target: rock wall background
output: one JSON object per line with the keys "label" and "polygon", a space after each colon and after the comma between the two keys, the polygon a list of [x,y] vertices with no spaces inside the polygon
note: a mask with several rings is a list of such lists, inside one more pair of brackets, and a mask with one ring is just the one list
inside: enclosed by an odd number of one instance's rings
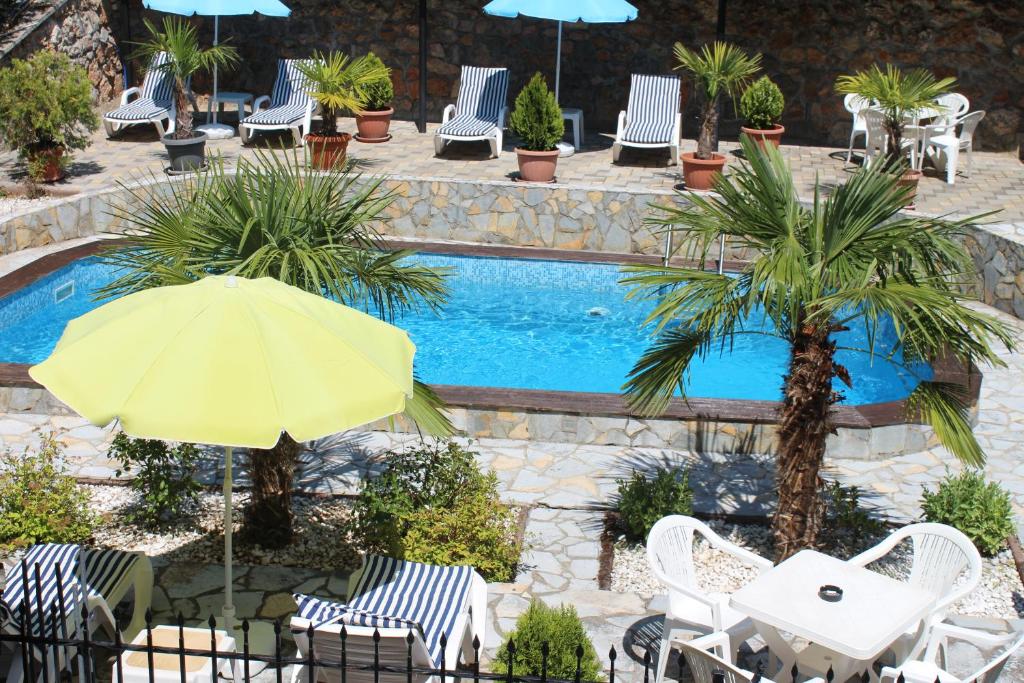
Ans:
{"label": "rock wall background", "polygon": [[0,37],[0,62],[13,58],[26,58],[37,50],[51,48],[65,52],[76,62],[87,69],[98,100],[104,102],[118,97],[123,90],[123,78],[121,49],[130,50],[130,46],[120,44],[114,28],[114,20],[118,16],[117,7],[104,0],[73,0],[51,1],[39,0],[22,14],[17,25]]}
{"label": "rock wall background", "polygon": [[[834,2],[830,0],[728,0],[727,39],[764,55],[764,71],[779,83],[788,101],[784,119],[789,138],[846,145],[850,119],[832,88],[836,76],[888,59],[903,67],[926,66],[942,76],[956,76],[974,108],[988,110],[977,138],[984,148],[1016,149],[1024,120],[1024,3],[977,0],[868,0],[864,2]],[[222,36],[230,37],[244,57],[241,67],[224,78],[224,88],[268,92],[275,75],[275,58],[308,56],[314,49],[339,49],[354,53],[375,51],[394,69],[397,114],[406,118],[414,116],[419,77],[417,0],[287,0],[293,11],[290,18],[234,17],[221,19]],[[672,46],[677,39],[692,47],[714,38],[717,0],[634,0],[640,18],[628,24],[564,25],[561,103],[584,108],[590,130],[613,130],[618,111],[626,105],[630,72],[668,72],[673,67]],[[484,0],[430,0],[428,118],[438,121],[444,105],[455,97],[460,64],[511,67],[513,94],[539,69],[553,84],[556,30],[555,22],[524,18],[514,20],[483,15]],[[143,35],[141,0],[112,0],[131,17],[117,17],[120,41]],[[695,103],[685,96],[687,108],[684,135],[693,136]],[[207,41],[212,38],[212,20],[200,18]],[[724,133],[735,130],[736,122],[726,123]]]}

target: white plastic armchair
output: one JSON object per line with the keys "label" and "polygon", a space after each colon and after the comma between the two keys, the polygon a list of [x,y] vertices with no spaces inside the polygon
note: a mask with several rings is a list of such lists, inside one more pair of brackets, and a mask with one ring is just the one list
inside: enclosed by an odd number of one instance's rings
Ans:
{"label": "white plastic armchair", "polygon": [[870,101],[856,94],[849,94],[844,97],[844,108],[852,114],[852,124],[846,161],[847,165],[851,162],[853,147],[857,136],[864,136],[866,141],[867,135],[867,128],[864,116],[864,112],[870,105]]}
{"label": "white plastic armchair", "polygon": [[[879,544],[852,558],[848,562],[857,566],[864,567],[884,557],[906,540],[912,544],[912,564],[907,583],[932,593],[936,599],[935,606],[916,631],[906,633],[892,647],[898,662],[917,656],[927,643],[933,626],[942,621],[951,606],[977,588],[982,576],[982,562],[980,554],[967,536],[953,527],[934,523],[910,524],[896,531]],[[966,578],[958,583],[958,579],[966,570]]]}
{"label": "white plastic armchair", "polygon": [[[937,168],[946,170],[946,184],[954,184],[957,171],[959,157],[961,152],[966,153],[967,165],[967,175],[970,173],[973,149],[973,136],[979,123],[985,116],[985,111],[974,111],[955,121],[953,125],[948,125],[943,124],[933,131],[929,127],[928,134],[924,142],[924,147],[932,157]],[[955,133],[957,127],[961,128],[959,134]]]}
{"label": "white plastic armchair", "polygon": [[663,518],[656,523],[648,536],[647,549],[648,562],[654,575],[668,590],[668,601],[658,663],[656,682],[661,683],[671,650],[673,631],[683,629],[700,632],[726,632],[730,639],[730,645],[723,655],[730,662],[740,644],[756,632],[751,619],[729,607],[729,594],[704,592],[698,584],[692,549],[697,535],[703,537],[711,546],[725,552],[762,573],[772,568],[772,562],[724,539],[702,522],[689,516],[674,515]]}
{"label": "white plastic armchair", "polygon": [[[895,667],[884,667],[880,674],[880,683],[896,683],[901,675],[906,683],[996,683],[1006,663],[1024,644],[1024,633],[1018,631],[998,634],[941,623],[935,626],[924,655],[920,660],[909,660]],[[990,658],[980,669],[963,678],[953,675],[944,669],[949,640],[965,641],[987,653]],[[997,649],[999,654],[992,655]]]}
{"label": "white plastic armchair", "polygon": [[[692,675],[693,683],[714,683],[714,673],[722,673],[721,683],[750,683],[755,680],[756,673],[745,670],[731,663],[727,653],[730,646],[729,634],[722,632],[717,632],[681,643],[682,651]],[[824,683],[822,678],[812,678],[805,683]],[[756,679],[762,683],[772,683],[771,680],[762,676]]]}

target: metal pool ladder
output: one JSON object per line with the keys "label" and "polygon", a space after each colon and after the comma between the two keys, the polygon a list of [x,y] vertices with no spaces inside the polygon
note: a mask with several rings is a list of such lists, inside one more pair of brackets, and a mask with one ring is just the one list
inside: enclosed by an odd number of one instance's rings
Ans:
{"label": "metal pool ladder", "polygon": [[[663,265],[668,267],[673,249],[673,233],[671,229],[666,232],[666,238],[665,249],[663,259]],[[719,255],[717,267],[717,272],[721,276],[724,272],[725,236],[723,232],[719,238]]]}

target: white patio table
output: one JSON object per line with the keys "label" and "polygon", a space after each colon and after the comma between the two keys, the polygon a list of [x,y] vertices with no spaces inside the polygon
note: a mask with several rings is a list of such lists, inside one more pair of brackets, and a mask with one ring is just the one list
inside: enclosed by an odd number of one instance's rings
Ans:
{"label": "white patio table", "polygon": [[[781,662],[779,673],[787,674],[799,660],[800,669],[823,676],[831,665],[837,683],[844,682],[851,676],[868,670],[873,680],[878,680],[870,664],[901,635],[916,625],[931,609],[935,600],[930,593],[874,572],[812,550],[804,550],[761,575],[731,596],[731,607],[750,617],[771,651]],[[825,585],[839,586],[843,592],[841,600],[831,603],[819,597],[819,588]],[[803,639],[811,643],[798,654],[793,644],[783,633]]]}

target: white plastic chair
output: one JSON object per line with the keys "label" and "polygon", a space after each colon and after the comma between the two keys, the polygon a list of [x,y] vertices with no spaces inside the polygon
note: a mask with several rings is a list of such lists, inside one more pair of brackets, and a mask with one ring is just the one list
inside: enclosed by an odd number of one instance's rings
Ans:
{"label": "white plastic chair", "polygon": [[969,112],[969,100],[964,95],[957,93],[947,93],[936,98],[936,104],[940,107],[942,112],[938,120],[933,122],[933,126],[943,125],[951,127],[956,125],[956,121]]}
{"label": "white plastic chair", "polygon": [[884,125],[884,116],[881,112],[871,109],[867,109],[862,112],[865,128],[865,141],[864,166],[869,166],[881,160],[884,164],[888,143],[888,135]]}
{"label": "white plastic chair", "polygon": [[[932,593],[936,600],[934,607],[915,631],[909,631],[891,647],[898,662],[917,656],[927,643],[933,626],[942,621],[951,606],[977,588],[982,576],[982,562],[980,554],[967,536],[953,527],[934,523],[909,524],[896,531],[879,544],[852,558],[848,562],[856,566],[865,567],[887,555],[898,545],[909,540],[912,544],[913,559],[907,583]],[[958,584],[958,579],[966,569],[967,578]]]}
{"label": "white plastic chair", "polygon": [[[137,124],[153,124],[160,138],[174,133],[176,128],[176,106],[173,95],[173,78],[164,66],[170,60],[166,52],[160,52],[154,56],[145,74],[142,86],[129,88],[122,93],[118,108],[104,114],[103,121],[107,137],[112,138],[124,129]],[[189,83],[188,98],[195,104]]]}
{"label": "white plastic chair", "polygon": [[852,126],[849,141],[848,151],[846,159],[848,165],[851,161],[854,143],[857,136],[862,136],[867,137],[867,128],[864,113],[870,106],[870,101],[856,94],[847,94],[844,98],[844,107],[852,116]]}
{"label": "white plastic chair", "polygon": [[486,140],[490,144],[492,157],[499,158],[503,143],[503,131],[508,117],[507,96],[509,73],[506,68],[487,68],[471,66],[462,66],[459,93],[456,104],[448,104],[443,111],[442,123],[435,134],[435,155],[441,155],[449,142]]}
{"label": "white plastic chair", "polygon": [[678,163],[681,134],[681,123],[680,102],[681,82],[679,77],[674,75],[656,75],[632,74],[627,110],[619,112],[616,135],[612,146],[613,162],[618,162],[623,146],[648,149],[668,147],[670,155],[669,166]]}
{"label": "white plastic chair", "polygon": [[303,131],[309,134],[315,104],[315,100],[310,93],[310,83],[297,67],[304,60],[280,59],[278,63],[278,70],[272,94],[259,97],[253,102],[253,113],[242,119],[239,124],[239,132],[242,144],[247,144],[255,131],[267,131],[290,130],[295,146],[305,145]]}
{"label": "white plastic chair", "polygon": [[[972,166],[973,136],[978,125],[985,115],[985,111],[974,111],[957,120],[955,125],[944,128],[947,132],[936,135],[928,134],[923,144],[935,163],[937,168],[946,170],[946,183],[954,185],[960,153],[966,151],[967,167],[968,176]],[[958,125],[961,131],[957,135],[955,129]]]}
{"label": "white plastic chair", "polygon": [[[717,632],[685,642],[680,642],[680,646],[693,679],[693,683],[714,683],[714,673],[721,673],[723,683],[751,683],[755,678],[755,674],[736,666],[730,660],[728,654],[730,643],[729,634],[721,632]],[[809,679],[806,683],[824,683],[822,678]],[[762,683],[772,683],[771,680],[762,676],[758,680]]]}
{"label": "white plastic chair", "polygon": [[700,535],[713,547],[728,553],[741,562],[755,568],[762,573],[772,568],[772,562],[724,539],[702,522],[689,516],[675,515],[663,518],[656,523],[648,536],[647,549],[648,562],[655,577],[668,588],[668,601],[658,661],[656,683],[662,682],[673,640],[672,631],[683,629],[701,632],[725,632],[730,638],[730,648],[723,656],[731,658],[741,643],[754,634],[756,629],[752,621],[744,615],[730,607],[728,594],[704,592],[698,585],[693,555],[695,534]]}
{"label": "white plastic chair", "polygon": [[[884,667],[880,674],[880,683],[896,683],[901,673],[907,683],[996,683],[1010,657],[1024,646],[1024,633],[1016,632],[997,634],[942,623],[935,626],[922,660],[909,660],[897,667]],[[944,669],[949,639],[965,641],[989,653],[998,648],[1003,649],[978,670],[963,678],[953,675]]]}

